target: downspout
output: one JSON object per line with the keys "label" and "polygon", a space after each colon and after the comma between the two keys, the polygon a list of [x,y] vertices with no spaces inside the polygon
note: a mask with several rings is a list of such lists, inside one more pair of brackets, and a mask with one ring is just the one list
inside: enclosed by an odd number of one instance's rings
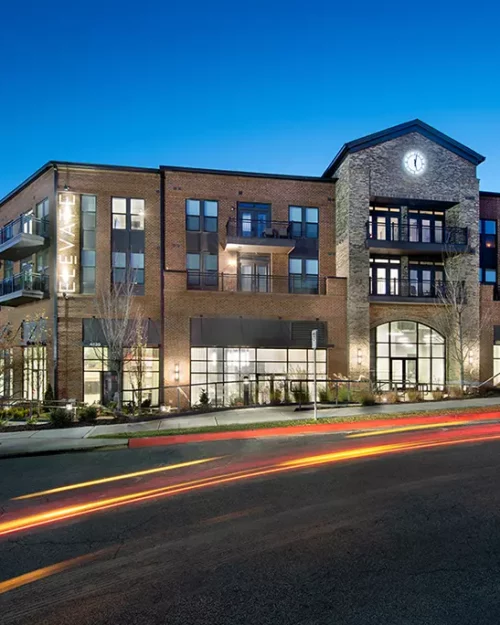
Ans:
{"label": "downspout", "polygon": [[165,241],[166,233],[165,204],[165,175],[163,170],[160,170],[160,234],[161,238],[160,243],[160,269],[161,273],[160,278],[160,350],[159,375],[160,379],[159,400],[160,404],[164,404],[164,393],[165,381],[164,377],[165,367],[165,323],[164,318],[165,308],[164,297],[165,299],[164,286],[165,280],[164,276],[165,272]]}
{"label": "downspout", "polygon": [[57,199],[59,176],[57,165],[54,165],[54,208],[50,231],[52,242],[50,247],[51,251],[51,265],[52,269],[50,279],[50,293],[53,303],[53,362],[52,383],[54,394],[54,398],[58,400],[58,322],[59,324],[58,315],[57,282],[57,210],[58,205]]}

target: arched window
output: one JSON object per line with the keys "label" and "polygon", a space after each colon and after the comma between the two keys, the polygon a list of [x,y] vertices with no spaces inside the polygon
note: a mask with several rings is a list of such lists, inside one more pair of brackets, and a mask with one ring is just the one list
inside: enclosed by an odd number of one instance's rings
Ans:
{"label": "arched window", "polygon": [[372,333],[372,344],[374,356],[375,379],[381,386],[381,390],[387,390],[395,387],[399,388],[412,387],[418,384],[421,390],[427,390],[442,389],[445,383],[445,340],[443,336],[433,329],[421,323],[410,321],[394,321],[377,326]]}

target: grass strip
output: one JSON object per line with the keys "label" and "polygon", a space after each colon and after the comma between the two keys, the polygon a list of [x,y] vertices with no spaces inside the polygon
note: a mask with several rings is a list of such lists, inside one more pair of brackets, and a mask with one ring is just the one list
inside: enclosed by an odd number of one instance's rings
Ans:
{"label": "grass strip", "polygon": [[90,438],[122,438],[126,439],[135,438],[179,435],[184,434],[195,434],[215,432],[240,431],[246,430],[275,428],[334,423],[351,423],[368,420],[376,421],[386,419],[411,418],[425,416],[455,416],[459,417],[464,414],[477,414],[494,412],[500,409],[500,405],[485,407],[441,410],[429,410],[395,413],[374,413],[357,416],[333,417],[320,418],[316,421],[310,418],[279,421],[238,424],[232,424],[216,426],[205,426],[190,428],[176,428],[153,431],[149,430],[95,435]]}

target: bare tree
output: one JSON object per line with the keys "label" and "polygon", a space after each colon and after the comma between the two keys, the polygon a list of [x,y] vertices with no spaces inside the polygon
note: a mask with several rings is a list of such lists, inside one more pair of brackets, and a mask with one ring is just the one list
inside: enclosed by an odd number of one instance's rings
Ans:
{"label": "bare tree", "polygon": [[142,308],[136,310],[133,321],[131,324],[131,342],[126,351],[124,370],[128,373],[130,383],[133,393],[133,406],[138,408],[140,414],[144,398],[143,396],[145,369],[144,365],[147,346],[147,341],[146,320],[144,316]]}
{"label": "bare tree", "polygon": [[32,317],[26,316],[23,322],[23,340],[24,344],[23,353],[23,364],[25,371],[25,379],[28,385],[25,389],[31,401],[37,401],[37,414],[41,414],[42,405],[47,387],[47,361],[46,357],[47,349],[47,318],[45,313],[37,313]]}
{"label": "bare tree", "polygon": [[126,349],[133,344],[137,334],[136,325],[136,320],[142,320],[141,311],[134,307],[135,280],[133,275],[127,275],[124,282],[113,284],[109,290],[102,288],[95,298],[95,307],[96,315],[108,352],[108,357],[111,368],[117,374],[117,409],[121,411],[123,404],[123,374]]}
{"label": "bare tree", "polygon": [[478,351],[481,329],[489,323],[488,314],[479,315],[478,304],[478,285],[477,274],[471,266],[470,255],[466,254],[445,257],[444,270],[445,281],[435,285],[436,292],[437,306],[435,321],[436,329],[446,338],[448,357],[459,377],[459,384],[462,391],[467,380],[466,369],[470,372],[469,362],[474,363]]}

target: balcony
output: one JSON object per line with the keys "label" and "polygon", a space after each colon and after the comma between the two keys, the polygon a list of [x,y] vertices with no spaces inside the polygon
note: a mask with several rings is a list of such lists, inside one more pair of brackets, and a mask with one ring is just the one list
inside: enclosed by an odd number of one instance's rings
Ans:
{"label": "balcony", "polygon": [[48,276],[44,274],[40,274],[29,272],[22,272],[0,282],[0,305],[13,307],[39,300],[48,296]]}
{"label": "balcony", "polygon": [[290,222],[233,219],[229,219],[227,225],[226,250],[246,253],[261,253],[265,254],[274,253],[289,254],[295,247],[296,243],[292,236]]}
{"label": "balcony", "polygon": [[366,247],[378,253],[404,255],[424,255],[434,253],[442,253],[453,254],[464,253],[468,251],[468,229],[464,227],[443,227],[414,225],[391,223],[378,228],[368,222],[366,222]]}
{"label": "balcony", "polygon": [[425,281],[419,282],[411,280],[397,280],[385,281],[376,282],[370,281],[370,302],[375,303],[432,304],[442,304],[465,301],[465,284],[462,282],[449,282],[439,281],[427,282]]}
{"label": "balcony", "polygon": [[17,261],[23,259],[40,250],[47,244],[48,230],[48,219],[38,219],[29,213],[23,214],[15,220],[9,223],[0,229],[0,259],[6,260]]}
{"label": "balcony", "polygon": [[203,273],[201,272],[187,271],[187,289],[192,290],[215,291],[246,293],[298,294],[319,295],[325,295],[327,278],[322,276],[301,276],[295,275],[285,276],[263,275],[244,275],[210,272]]}

